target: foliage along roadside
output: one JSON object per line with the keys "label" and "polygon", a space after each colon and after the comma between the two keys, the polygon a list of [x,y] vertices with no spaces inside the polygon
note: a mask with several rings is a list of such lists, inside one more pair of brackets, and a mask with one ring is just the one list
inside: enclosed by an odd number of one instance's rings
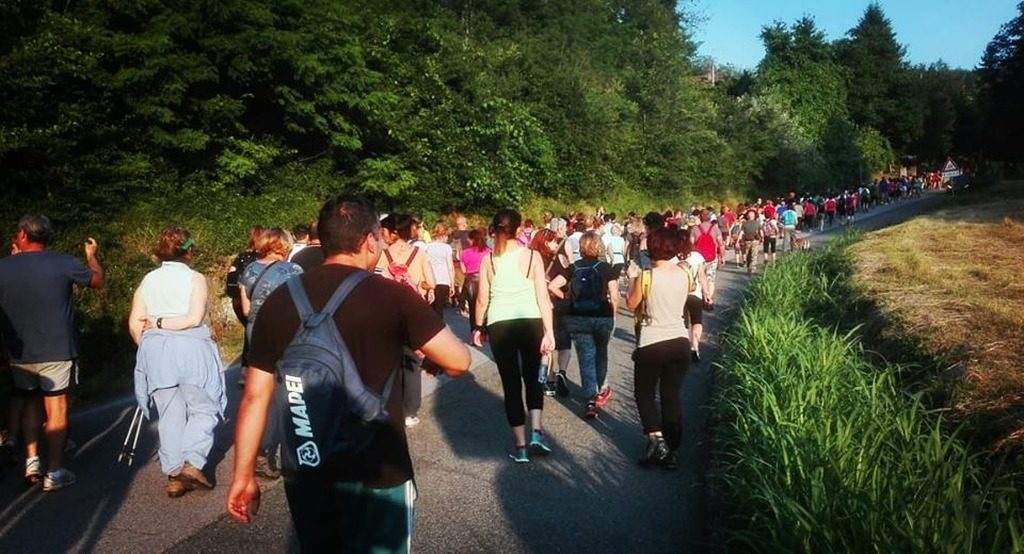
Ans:
{"label": "foliage along roadside", "polygon": [[1018,495],[1006,476],[987,475],[979,458],[953,433],[946,433],[940,414],[927,410],[919,398],[900,389],[899,366],[870,363],[859,330],[840,331],[853,299],[848,296],[851,271],[848,237],[812,254],[787,257],[753,283],[746,296],[742,313],[727,337],[714,400],[717,422],[711,481],[726,505],[725,538],[732,549],[779,552],[855,552],[878,551],[1019,552],[1024,550],[1024,529]]}

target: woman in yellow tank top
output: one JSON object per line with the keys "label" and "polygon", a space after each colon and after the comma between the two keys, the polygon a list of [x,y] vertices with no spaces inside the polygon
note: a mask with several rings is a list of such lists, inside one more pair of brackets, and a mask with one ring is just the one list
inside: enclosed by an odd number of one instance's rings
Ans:
{"label": "woman in yellow tank top", "polygon": [[[511,457],[517,463],[529,462],[528,448],[539,455],[552,452],[542,427],[543,386],[538,379],[542,356],[546,357],[554,348],[552,309],[541,257],[515,241],[515,233],[521,222],[521,215],[513,210],[501,210],[493,218],[491,230],[494,240],[494,251],[484,259],[480,272],[479,289],[473,325],[473,343],[479,348],[488,337],[503,386],[506,416],[513,433],[515,450]],[[530,442],[526,441],[525,423],[527,408],[530,414],[531,426]],[[523,389],[526,393],[526,409],[523,405]]]}

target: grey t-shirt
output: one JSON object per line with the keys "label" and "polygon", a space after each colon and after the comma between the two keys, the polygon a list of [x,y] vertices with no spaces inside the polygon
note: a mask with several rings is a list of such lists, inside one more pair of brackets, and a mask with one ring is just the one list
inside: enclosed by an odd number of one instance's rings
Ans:
{"label": "grey t-shirt", "polygon": [[74,335],[72,296],[73,285],[87,286],[92,277],[93,271],[78,259],[70,255],[45,251],[20,253],[0,260],[0,330],[12,362],[30,363],[72,360],[78,356]]}

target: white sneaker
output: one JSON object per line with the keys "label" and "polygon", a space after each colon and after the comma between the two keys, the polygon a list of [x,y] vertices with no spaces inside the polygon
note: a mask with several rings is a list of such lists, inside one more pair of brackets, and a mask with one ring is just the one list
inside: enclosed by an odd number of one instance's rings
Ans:
{"label": "white sneaker", "polygon": [[420,419],[416,416],[406,416],[405,419],[405,428],[412,428],[420,423]]}
{"label": "white sneaker", "polygon": [[76,482],[76,475],[67,469],[61,468],[56,471],[47,473],[43,482],[43,491],[48,492],[55,491],[71,485]]}
{"label": "white sneaker", "polygon": [[42,477],[40,466],[40,458],[36,456],[30,458],[26,458],[25,463],[25,470],[24,477],[27,482],[34,485],[40,481]]}

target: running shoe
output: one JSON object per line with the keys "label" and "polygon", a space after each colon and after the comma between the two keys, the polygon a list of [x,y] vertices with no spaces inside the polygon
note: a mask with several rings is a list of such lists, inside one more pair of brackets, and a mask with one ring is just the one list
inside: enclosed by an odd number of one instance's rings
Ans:
{"label": "running shoe", "polygon": [[557,392],[558,396],[563,397],[568,397],[569,395],[568,381],[566,373],[563,371],[559,371],[556,376],[556,382]]}
{"label": "running shoe", "polygon": [[674,471],[678,469],[678,463],[677,459],[676,452],[670,450],[664,458],[660,463],[665,470]]}
{"label": "running shoe", "polygon": [[406,428],[410,428],[414,427],[420,423],[420,418],[417,416],[406,416],[404,423]]}
{"label": "running shoe", "polygon": [[526,447],[517,447],[514,453],[509,454],[510,458],[516,463],[527,463],[530,461]]}
{"label": "running shoe", "polygon": [[25,469],[24,480],[30,485],[38,484],[43,478],[40,467],[40,460],[38,456],[25,459]]}
{"label": "running shoe", "polygon": [[554,397],[556,394],[557,385],[553,381],[549,381],[544,383],[543,387],[545,396]]}
{"label": "running shoe", "polygon": [[552,449],[548,443],[545,435],[543,431],[538,429],[532,431],[529,446],[531,450],[538,454],[548,454],[552,452]]}
{"label": "running shoe", "polygon": [[584,417],[587,419],[596,419],[598,416],[598,407],[595,402],[589,402],[586,406],[584,412]]}
{"label": "running shoe", "polygon": [[662,437],[649,437],[644,453],[638,461],[640,466],[647,467],[657,464],[662,463],[669,454],[669,450],[666,443]]}
{"label": "running shoe", "polygon": [[55,471],[47,473],[43,481],[43,492],[50,492],[58,490],[76,483],[76,475],[67,469],[62,468]]}
{"label": "running shoe", "polygon": [[612,394],[611,390],[609,386],[604,386],[595,397],[594,403],[595,402],[598,408],[602,408],[607,405],[611,398]]}

